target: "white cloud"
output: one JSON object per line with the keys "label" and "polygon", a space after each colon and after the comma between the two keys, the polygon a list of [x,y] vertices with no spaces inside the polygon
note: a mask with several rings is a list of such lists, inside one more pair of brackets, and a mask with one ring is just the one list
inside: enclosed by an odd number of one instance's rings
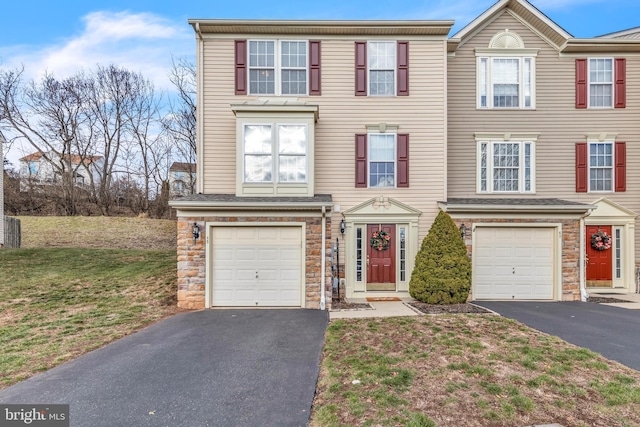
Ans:
{"label": "white cloud", "polygon": [[12,68],[24,65],[27,77],[38,79],[46,71],[60,77],[72,75],[79,69],[89,70],[94,69],[97,64],[107,65],[112,63],[130,70],[142,72],[144,76],[152,80],[158,89],[171,89],[167,76],[172,54],[179,56],[195,56],[195,46],[193,32],[186,22],[174,22],[152,13],[138,13],[97,11],[82,17],[84,25],[82,32],[72,36],[59,43],[36,46],[18,46],[0,47],[0,55],[3,67]]}

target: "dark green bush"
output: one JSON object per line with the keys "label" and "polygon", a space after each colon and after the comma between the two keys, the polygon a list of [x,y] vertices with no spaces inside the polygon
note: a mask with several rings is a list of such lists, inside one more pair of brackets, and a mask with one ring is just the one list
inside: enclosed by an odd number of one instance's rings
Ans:
{"label": "dark green bush", "polygon": [[435,219],[416,256],[414,266],[409,285],[410,295],[419,301],[431,304],[448,304],[465,303],[468,297],[471,285],[471,263],[467,253],[465,244],[461,237],[460,232],[449,215],[441,211]]}

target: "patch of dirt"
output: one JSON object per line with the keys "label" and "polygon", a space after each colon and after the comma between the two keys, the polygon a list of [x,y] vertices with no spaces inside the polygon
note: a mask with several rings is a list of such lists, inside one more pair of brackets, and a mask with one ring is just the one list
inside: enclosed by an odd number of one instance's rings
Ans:
{"label": "patch of dirt", "polygon": [[596,303],[630,303],[633,301],[624,300],[616,298],[602,297],[595,297],[589,296],[587,300],[587,302]]}
{"label": "patch of dirt", "polygon": [[355,303],[344,301],[332,301],[331,311],[350,310],[361,310],[374,309],[369,303]]}
{"label": "patch of dirt", "polygon": [[491,313],[490,311],[478,306],[466,303],[464,304],[445,304],[441,305],[435,304],[428,304],[420,302],[410,302],[409,305],[424,313],[429,314],[458,313],[474,313],[478,314],[485,313]]}

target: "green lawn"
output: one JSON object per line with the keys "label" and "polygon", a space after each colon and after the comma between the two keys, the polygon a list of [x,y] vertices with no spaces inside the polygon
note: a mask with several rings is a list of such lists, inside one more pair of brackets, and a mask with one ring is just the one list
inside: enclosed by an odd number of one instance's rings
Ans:
{"label": "green lawn", "polygon": [[175,313],[176,277],[176,250],[154,250],[64,248],[32,249],[0,249],[0,379],[0,388],[5,387],[133,332],[150,323]]}

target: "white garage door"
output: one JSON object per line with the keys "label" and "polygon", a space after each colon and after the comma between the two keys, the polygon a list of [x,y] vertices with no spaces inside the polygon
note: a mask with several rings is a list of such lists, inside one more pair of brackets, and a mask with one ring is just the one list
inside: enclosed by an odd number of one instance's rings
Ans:
{"label": "white garage door", "polygon": [[544,300],[553,299],[554,253],[554,241],[555,229],[551,228],[483,227],[477,227],[475,233],[473,265],[473,299]]}
{"label": "white garage door", "polygon": [[301,306],[301,293],[302,227],[275,227],[266,226],[262,227],[214,227],[211,241],[212,265],[211,306],[249,306],[253,307],[272,306]]}

